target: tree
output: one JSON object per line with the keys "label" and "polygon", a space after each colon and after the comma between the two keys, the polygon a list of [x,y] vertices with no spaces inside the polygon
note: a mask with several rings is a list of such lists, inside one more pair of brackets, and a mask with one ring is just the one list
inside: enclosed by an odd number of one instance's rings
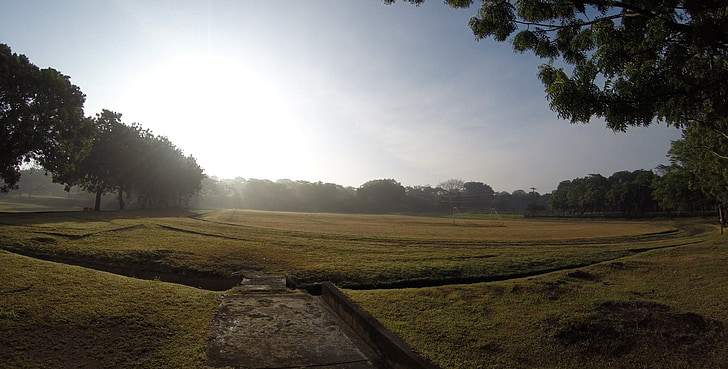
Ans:
{"label": "tree", "polygon": [[563,215],[569,209],[567,197],[569,189],[571,185],[571,180],[565,180],[560,182],[555,191],[553,191],[551,196],[549,200],[549,206],[552,210],[556,210],[560,211]]}
{"label": "tree", "polygon": [[401,211],[405,203],[405,189],[400,183],[393,179],[380,179],[366,182],[359,187],[356,192],[356,197],[360,205],[360,209],[366,212],[377,213],[383,213]]}
{"label": "tree", "polygon": [[84,117],[83,108],[85,97],[79,88],[71,83],[68,77],[51,68],[40,69],[34,65],[23,55],[14,54],[7,45],[0,43],[0,193],[15,187],[20,177],[20,167],[22,163],[33,161],[52,174],[55,180],[64,182],[73,171],[73,167],[85,154],[94,131],[92,122]]}
{"label": "tree", "polygon": [[463,183],[463,190],[462,194],[465,200],[465,203],[468,208],[475,209],[481,209],[490,210],[492,207],[493,200],[495,193],[491,186],[481,182],[471,182]]}
{"label": "tree", "polygon": [[139,199],[140,206],[145,208],[150,206],[165,207],[174,206],[179,207],[186,206],[190,197],[201,189],[202,181],[206,176],[194,157],[190,156],[185,156],[183,152],[164,136],[156,136],[148,131],[139,131],[141,140],[143,145],[138,154],[135,165],[137,169],[134,175],[127,177],[130,181],[129,186],[136,194]]}
{"label": "tree", "polygon": [[99,212],[102,195],[108,192],[117,192],[120,210],[125,208],[124,194],[131,192],[135,182],[141,166],[140,158],[144,149],[142,145],[141,128],[136,125],[128,126],[121,122],[121,114],[104,109],[101,113],[97,114],[94,120],[97,132],[93,139],[89,153],[80,162],[76,169],[75,177],[68,180],[68,184],[77,183],[84,189],[96,195],[94,210]]}
{"label": "tree", "polygon": [[[492,38],[500,42],[509,40],[517,52],[529,51],[548,62],[540,67],[539,77],[545,87],[551,108],[561,117],[570,121],[588,123],[592,117],[604,118],[609,128],[622,132],[630,126],[645,126],[657,121],[680,127],[696,123],[709,127],[728,117],[728,2],[720,0],[485,0],[477,13],[470,21],[470,26],[478,39]],[[452,7],[469,7],[473,0],[445,0]],[[424,0],[405,0],[419,5]]]}
{"label": "tree", "polygon": [[667,211],[675,211],[678,213],[690,211],[701,211],[706,209],[712,204],[710,200],[697,186],[699,182],[697,177],[686,168],[676,158],[672,157],[670,166],[659,166],[658,170],[661,174],[654,177],[652,185],[653,191],[653,197],[658,203],[661,208]]}
{"label": "tree", "polygon": [[725,125],[717,130],[701,126],[691,126],[684,130],[681,140],[673,141],[669,154],[671,162],[683,167],[695,176],[690,187],[700,190],[716,204],[718,210],[721,227],[726,224],[725,215],[728,199],[728,159],[724,153],[728,153],[728,139],[719,131],[728,129]]}
{"label": "tree", "polygon": [[437,186],[440,191],[441,200],[444,204],[448,204],[450,207],[455,206],[462,206],[466,205],[462,203],[462,193],[464,190],[464,186],[465,182],[460,179],[450,179],[442,182]]}
{"label": "tree", "polygon": [[608,179],[610,188],[607,194],[607,199],[611,205],[616,206],[619,211],[628,215],[634,212],[641,213],[650,210],[654,210],[656,204],[652,194],[652,185],[655,174],[651,171],[643,170],[638,170],[633,172],[625,171],[616,172]]}

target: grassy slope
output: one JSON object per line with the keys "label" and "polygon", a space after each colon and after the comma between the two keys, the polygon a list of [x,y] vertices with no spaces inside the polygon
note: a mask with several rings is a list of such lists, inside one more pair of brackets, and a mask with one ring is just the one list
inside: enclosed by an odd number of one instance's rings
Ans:
{"label": "grassy slope", "polygon": [[153,281],[143,281],[77,267],[42,261],[0,251],[0,323],[0,368],[94,367],[137,368],[190,368],[203,366],[209,325],[215,310],[217,294],[196,289]]}
{"label": "grassy slope", "polygon": [[728,364],[728,275],[724,270],[728,262],[728,249],[723,238],[716,237],[703,243],[647,252],[639,255],[576,270],[556,272],[538,277],[501,282],[402,290],[352,291],[346,292],[374,315],[428,357],[446,368],[718,368]]}

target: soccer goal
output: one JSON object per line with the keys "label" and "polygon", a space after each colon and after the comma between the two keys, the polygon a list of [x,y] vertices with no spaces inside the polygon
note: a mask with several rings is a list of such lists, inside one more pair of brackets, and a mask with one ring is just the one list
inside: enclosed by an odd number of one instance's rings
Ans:
{"label": "soccer goal", "polygon": [[469,222],[466,218],[462,212],[464,209],[456,207],[453,207],[452,218],[452,225],[461,226],[491,227],[504,227],[505,223],[498,213],[494,207],[490,211],[490,220],[487,224],[487,213],[483,214],[484,215],[478,217],[478,219],[473,222]]}
{"label": "soccer goal", "polygon": [[491,226],[504,227],[505,223],[502,219],[494,207],[491,210],[491,216],[490,223],[491,221]]}
{"label": "soccer goal", "polygon": [[453,225],[467,225],[468,223],[461,212],[460,211],[457,207],[453,207],[452,222]]}

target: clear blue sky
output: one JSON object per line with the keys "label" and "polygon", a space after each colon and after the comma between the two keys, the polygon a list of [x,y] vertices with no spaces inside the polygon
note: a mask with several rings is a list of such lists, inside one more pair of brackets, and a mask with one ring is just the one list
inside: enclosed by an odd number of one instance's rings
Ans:
{"label": "clear blue sky", "polygon": [[572,125],[552,113],[536,75],[542,61],[528,54],[514,53],[509,43],[477,42],[466,24],[477,9],[455,10],[435,0],[418,7],[403,3],[388,6],[377,0],[221,1],[59,1],[7,0],[0,2],[0,41],[41,67],[52,67],[67,75],[87,96],[85,111],[90,117],[105,108],[122,113],[124,123],[136,122],[173,142],[187,154],[193,155],[208,175],[224,178],[286,179],[330,182],[355,187],[371,179],[393,178],[405,185],[435,185],[451,178],[488,183],[497,191],[536,188],[542,193],[552,191],[560,181],[598,172],[606,176],[621,170],[651,169],[665,163],[670,141],[679,138],[680,131],[662,124],[615,134],[598,119],[587,125]]}

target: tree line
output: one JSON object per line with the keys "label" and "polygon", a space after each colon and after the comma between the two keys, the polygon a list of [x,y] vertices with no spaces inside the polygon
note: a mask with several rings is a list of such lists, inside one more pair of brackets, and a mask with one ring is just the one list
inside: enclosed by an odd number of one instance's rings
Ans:
{"label": "tree line", "polygon": [[193,205],[206,208],[231,208],[282,211],[351,213],[406,213],[451,214],[456,207],[460,213],[488,213],[494,210],[499,213],[522,214],[529,216],[626,216],[698,214],[714,210],[716,202],[699,187],[695,187],[694,176],[683,167],[674,164],[660,167],[655,170],[618,171],[607,177],[597,174],[561,181],[555,191],[543,194],[534,190],[494,191],[490,185],[480,182],[451,179],[434,186],[405,186],[393,179],[371,180],[358,187],[347,187],[332,183],[285,180],[278,181],[238,178],[232,179],[204,178],[200,192],[193,197]]}
{"label": "tree line", "polygon": [[94,194],[96,198],[94,209],[99,211],[102,197],[105,193],[115,193],[120,209],[124,209],[128,199],[135,199],[141,207],[157,207],[181,205],[200,188],[205,173],[192,156],[187,156],[164,136],[157,136],[137,124],[126,124],[121,121],[121,114],[105,110],[93,117],[85,117],[83,109],[85,97],[79,88],[71,83],[69,77],[51,68],[41,69],[32,64],[27,57],[13,53],[8,45],[0,44],[0,140],[2,147],[0,154],[0,193],[18,188],[23,165],[34,165],[40,167],[51,176],[54,182],[65,185],[66,189],[76,186]]}
{"label": "tree line", "polygon": [[473,181],[467,182],[457,179],[447,180],[434,187],[429,185],[419,186],[404,186],[394,179],[382,179],[370,180],[358,187],[347,187],[332,183],[284,180],[273,181],[269,180],[237,178],[233,179],[219,179],[215,177],[208,177],[203,180],[201,191],[193,197],[193,203],[197,206],[208,208],[233,208],[282,211],[351,213],[419,213],[436,214],[451,213],[456,206],[462,212],[489,212],[493,209],[505,213],[522,213],[530,204],[534,203],[544,207],[548,201],[549,194],[529,193],[523,190],[495,192],[488,184]]}

